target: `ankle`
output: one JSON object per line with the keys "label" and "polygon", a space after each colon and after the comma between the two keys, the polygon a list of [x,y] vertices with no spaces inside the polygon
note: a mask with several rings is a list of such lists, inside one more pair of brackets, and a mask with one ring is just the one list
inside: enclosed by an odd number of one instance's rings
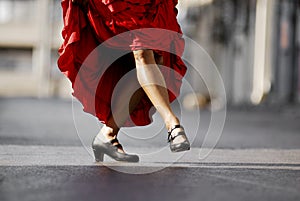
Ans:
{"label": "ankle", "polygon": [[179,119],[175,116],[170,118],[166,121],[165,120],[165,124],[168,131],[172,129],[175,125],[180,125],[180,123]]}
{"label": "ankle", "polygon": [[104,125],[100,131],[99,132],[97,136],[98,137],[103,140],[105,141],[109,141],[116,138],[117,136],[118,130],[120,129],[114,129],[105,125]]}

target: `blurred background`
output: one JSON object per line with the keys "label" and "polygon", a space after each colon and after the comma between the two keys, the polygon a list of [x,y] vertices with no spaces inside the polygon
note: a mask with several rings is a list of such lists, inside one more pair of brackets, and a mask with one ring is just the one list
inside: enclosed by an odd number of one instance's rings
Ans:
{"label": "blurred background", "polygon": [[[290,103],[300,103],[300,54],[299,50],[300,42],[300,5],[299,0],[185,0],[178,3],[179,18],[184,34],[196,41],[209,53],[219,70],[224,82],[229,105],[285,104]],[[59,0],[0,0],[0,97],[50,97],[69,98],[71,92],[69,83],[59,71],[56,63],[58,56],[57,50],[62,42],[61,34],[62,24],[62,13]],[[198,100],[191,100],[192,104],[185,106],[191,108],[195,105],[205,106],[210,100],[205,86],[199,78],[191,76],[191,83],[199,94]],[[186,53],[189,58],[201,64],[201,60],[197,57],[197,53],[187,47]],[[209,81],[213,82],[215,77],[211,76]],[[217,97],[218,90],[216,85],[216,94],[211,95]]]}

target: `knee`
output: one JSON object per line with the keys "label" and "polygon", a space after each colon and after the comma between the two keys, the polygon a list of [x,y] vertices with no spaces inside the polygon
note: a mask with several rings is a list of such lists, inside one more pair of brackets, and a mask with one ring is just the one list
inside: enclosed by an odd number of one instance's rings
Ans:
{"label": "knee", "polygon": [[151,62],[154,58],[153,51],[151,50],[137,50],[133,52],[135,60],[137,61],[135,62],[144,63],[142,64],[153,63]]}

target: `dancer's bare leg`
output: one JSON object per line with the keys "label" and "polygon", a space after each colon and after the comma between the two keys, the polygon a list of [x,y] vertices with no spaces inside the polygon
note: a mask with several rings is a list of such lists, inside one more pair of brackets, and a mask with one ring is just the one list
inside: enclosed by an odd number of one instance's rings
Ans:
{"label": "dancer's bare leg", "polygon": [[[125,86],[121,89],[117,99],[113,106],[113,115],[111,115],[106,123],[101,129],[97,136],[104,141],[109,141],[117,137],[119,131],[121,127],[125,122],[128,117],[129,114],[131,114],[138,104],[144,94],[143,89],[139,88],[140,89],[136,90],[137,86],[140,86],[139,83],[132,80],[131,82],[127,82]],[[120,152],[124,152],[124,150],[120,149],[119,150]],[[133,94],[132,97],[127,97],[132,94]],[[123,100],[128,100],[128,103],[127,101]],[[117,121],[115,120],[117,117]],[[130,103],[129,101],[130,98]]]}
{"label": "dancer's bare leg", "polygon": [[119,131],[121,127],[125,122],[127,119],[129,114],[131,114],[137,105],[140,101],[144,93],[142,89],[139,89],[132,95],[129,106],[127,101],[121,101],[129,97],[123,98],[121,97],[128,96],[128,94],[125,89],[119,97],[118,95],[118,101],[114,104],[116,105],[113,111],[113,115],[110,116],[106,124],[102,127],[101,131],[108,139],[112,139],[115,138]]}
{"label": "dancer's bare leg", "polygon": [[[134,51],[134,55],[136,64],[137,72],[137,77],[140,84],[147,95],[163,119],[165,123],[167,129],[169,130],[175,125],[180,124],[179,119],[175,115],[172,110],[170,106],[169,98],[164,78],[161,72],[156,63],[153,51],[151,50],[138,50]],[[174,141],[176,143],[180,143],[186,139],[182,136],[178,136]],[[182,129],[177,129],[176,129],[178,133]]]}
{"label": "dancer's bare leg", "polygon": [[[107,139],[111,139],[115,138],[119,131],[121,126],[119,125],[123,125],[125,121],[128,117],[128,109],[129,109],[129,113],[130,115],[140,101],[142,97],[145,93],[136,79],[136,75],[134,74],[132,78],[129,78],[130,82],[126,81],[126,85],[118,91],[117,90],[118,96],[113,104],[113,116],[110,117],[106,125],[103,126],[100,132],[104,135],[105,135]],[[158,64],[163,64],[163,57],[156,54],[155,61]],[[128,107],[127,103],[129,98],[131,99]],[[117,118],[117,123],[116,123],[114,118],[113,117]],[[127,97],[131,95],[133,93],[132,97]],[[140,88],[137,90],[135,89]],[[129,76],[131,76],[130,73]]]}

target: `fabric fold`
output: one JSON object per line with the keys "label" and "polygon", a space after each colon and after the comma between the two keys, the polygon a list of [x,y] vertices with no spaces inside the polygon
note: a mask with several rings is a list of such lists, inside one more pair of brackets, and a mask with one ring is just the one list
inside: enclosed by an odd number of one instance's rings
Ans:
{"label": "fabric fold", "polygon": [[[62,0],[64,26],[62,34],[64,41],[59,50],[58,68],[71,80],[73,90],[73,94],[82,104],[85,111],[95,116],[103,123],[107,122],[108,118],[112,115],[112,95],[118,83],[126,74],[135,69],[135,64],[132,51],[140,49],[153,49],[155,53],[163,56],[164,66],[162,70],[169,92],[170,101],[173,102],[179,96],[182,79],[186,72],[186,67],[181,58],[184,47],[184,41],[181,36],[182,32],[176,19],[177,11],[176,6],[177,0],[90,0],[86,12],[77,5],[75,5],[69,0]],[[123,126],[143,126],[152,123],[153,106],[147,96],[144,94],[141,100]],[[120,54],[120,57],[111,62],[110,60],[114,54]],[[96,48],[105,44],[101,52]],[[169,31],[164,33],[163,29]]]}

